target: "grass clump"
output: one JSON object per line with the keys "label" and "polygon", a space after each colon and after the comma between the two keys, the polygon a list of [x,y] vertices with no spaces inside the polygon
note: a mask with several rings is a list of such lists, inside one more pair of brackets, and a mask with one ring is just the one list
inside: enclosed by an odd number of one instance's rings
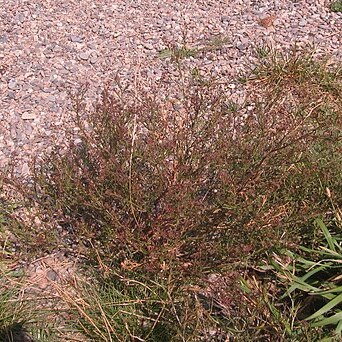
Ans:
{"label": "grass clump", "polygon": [[179,46],[175,46],[168,48],[164,49],[159,52],[159,57],[162,58],[169,58],[172,60],[170,61],[178,62],[182,60],[190,57],[194,57],[196,56],[198,51],[194,48],[189,48],[185,46],[177,47]]}
{"label": "grass clump", "polygon": [[276,263],[274,264],[280,278],[288,284],[288,289],[283,297],[287,296],[291,297],[292,302],[298,306],[297,317],[302,320],[308,321],[311,327],[321,327],[326,328],[330,326],[335,327],[334,337],[340,339],[342,331],[342,321],[341,306],[342,302],[341,287],[341,261],[342,257],[341,236],[329,233],[332,229],[339,232],[341,221],[333,220],[329,230],[321,219],[316,219],[315,224],[321,234],[321,245],[317,248],[311,248],[301,247],[301,253],[297,254],[287,250],[285,254],[291,259],[284,263],[279,256]]}
{"label": "grass clump", "polygon": [[342,1],[333,1],[330,6],[331,11],[336,12],[342,12]]}
{"label": "grass clump", "polygon": [[[76,299],[64,294],[78,328],[91,339],[120,341],[131,340],[206,340],[241,336],[272,341],[295,336],[312,336],[306,328],[296,330],[291,322],[296,317],[289,305],[278,301],[279,290],[272,291],[265,285],[267,277],[253,272],[254,268],[280,248],[295,247],[299,242],[308,245],[316,243],[312,238],[314,229],[306,223],[318,216],[328,217],[332,204],[326,199],[325,188],[338,195],[342,191],[341,156],[341,68],[331,69],[308,54],[300,55],[296,52],[286,55],[268,51],[246,81],[247,97],[242,106],[233,102],[223,87],[212,80],[198,82],[197,75],[188,76],[186,83],[169,90],[169,94],[178,94],[178,98],[158,96],[158,90],[133,96],[115,94],[106,89],[92,112],[83,112],[81,102],[75,107],[78,133],[67,152],[57,149],[36,166],[33,180],[27,190],[40,221],[39,234],[43,226],[54,227],[60,237],[49,242],[47,237],[45,249],[67,244],[84,256],[89,266],[97,269],[93,290],[83,284],[77,293],[82,297]],[[25,234],[38,235],[33,224]],[[341,205],[341,198],[336,198],[336,205]]]}
{"label": "grass clump", "polygon": [[11,342],[34,341],[47,341],[48,336],[51,336],[49,324],[42,318],[42,310],[35,306],[37,305],[36,298],[30,301],[24,298],[22,287],[22,275],[15,271],[11,270],[8,262],[1,260],[0,281],[0,340],[6,342]]}
{"label": "grass clump", "polygon": [[75,288],[77,295],[72,297],[65,292],[60,294],[68,305],[72,323],[75,328],[92,341],[131,341],[135,339],[147,341],[174,341],[195,340],[200,335],[205,335],[208,328],[216,325],[211,321],[210,316],[203,308],[194,294],[189,293],[182,283],[166,275],[165,279],[158,277],[138,277],[132,273],[123,277],[114,271],[109,273],[106,277],[98,278],[98,284],[91,286],[81,281],[78,282]]}

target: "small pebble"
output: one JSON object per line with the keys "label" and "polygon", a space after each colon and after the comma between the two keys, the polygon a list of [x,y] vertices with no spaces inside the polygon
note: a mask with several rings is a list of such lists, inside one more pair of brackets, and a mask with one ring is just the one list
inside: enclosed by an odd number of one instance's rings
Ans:
{"label": "small pebble", "polygon": [[49,270],[47,273],[47,278],[52,281],[54,281],[58,280],[58,274],[53,270]]}
{"label": "small pebble", "polygon": [[248,45],[249,44],[238,44],[237,47],[240,51],[243,51],[247,49]]}
{"label": "small pebble", "polygon": [[143,45],[146,49],[151,50],[155,49],[154,48],[154,46],[152,44],[148,43],[144,43]]}
{"label": "small pebble", "polygon": [[83,52],[79,54],[79,56],[81,60],[88,60],[90,56],[90,53],[88,52]]}
{"label": "small pebble", "polygon": [[94,56],[90,58],[90,62],[91,64],[95,64],[97,62],[98,58],[97,56]]}
{"label": "small pebble", "polygon": [[29,175],[30,173],[30,168],[27,162],[26,162],[22,164],[21,170],[21,174],[24,175]]}
{"label": "small pebble", "polygon": [[33,112],[24,112],[21,117],[22,117],[23,120],[34,120],[36,118],[36,114]]}
{"label": "small pebble", "polygon": [[16,98],[16,94],[15,91],[11,90],[10,89],[7,93],[8,98],[11,99],[15,99]]}
{"label": "small pebble", "polygon": [[71,41],[74,42],[79,43],[83,42],[83,38],[79,36],[75,35],[71,35],[70,38]]}
{"label": "small pebble", "polygon": [[8,83],[8,88],[11,90],[17,90],[19,88],[16,80],[15,79],[11,79]]}
{"label": "small pebble", "polygon": [[8,40],[6,36],[0,36],[0,44],[5,44],[9,41]]}
{"label": "small pebble", "polygon": [[54,88],[50,87],[46,87],[42,89],[44,91],[42,92],[49,93],[50,93],[54,91]]}

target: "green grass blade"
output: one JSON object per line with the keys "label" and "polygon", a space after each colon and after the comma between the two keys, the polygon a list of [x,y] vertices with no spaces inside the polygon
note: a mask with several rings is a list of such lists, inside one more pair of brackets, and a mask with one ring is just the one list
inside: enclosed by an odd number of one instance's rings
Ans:
{"label": "green grass blade", "polygon": [[[334,251],[330,249],[323,246],[320,248],[322,249],[322,253],[323,255],[327,255],[331,257],[334,257],[338,259],[342,259],[342,255],[341,251],[336,251],[336,250]],[[336,260],[336,262],[341,262],[337,260]]]}
{"label": "green grass blade", "polygon": [[315,222],[323,232],[326,239],[328,243],[330,249],[336,252],[335,245],[335,240],[331,235],[329,231],[326,226],[321,219],[316,219]]}
{"label": "green grass blade", "polygon": [[322,295],[332,293],[342,293],[342,286],[340,286],[335,288],[334,288],[324,291],[317,293],[320,295]]}
{"label": "green grass blade", "polygon": [[319,340],[319,342],[333,342],[336,341],[332,338],[334,337],[326,337],[324,338]]}
{"label": "green grass blade", "polygon": [[312,325],[310,326],[316,327],[321,326],[325,326],[333,324],[337,324],[339,325],[342,321],[342,312],[339,312],[334,315],[324,319],[318,321],[310,324]]}
{"label": "green grass blade", "polygon": [[308,292],[312,291],[315,292],[319,291],[319,288],[313,287],[313,286],[306,283],[305,281],[318,272],[319,272],[325,269],[324,265],[320,267],[318,267],[305,274],[304,276],[300,277],[293,276],[293,280],[294,284],[290,286],[290,287],[287,292],[290,294],[291,293],[298,288],[299,290],[299,284],[301,287],[300,289],[305,291]]}
{"label": "green grass blade", "polygon": [[[307,318],[307,320],[311,320],[316,318],[326,313],[336,306],[342,303],[342,292],[341,294],[337,296],[312,315]],[[340,313],[341,315],[341,320],[342,318],[342,312]],[[336,315],[332,316],[333,317]]]}
{"label": "green grass blade", "polygon": [[339,335],[341,335],[342,331],[342,319],[341,319],[338,324],[336,328],[336,333]]}

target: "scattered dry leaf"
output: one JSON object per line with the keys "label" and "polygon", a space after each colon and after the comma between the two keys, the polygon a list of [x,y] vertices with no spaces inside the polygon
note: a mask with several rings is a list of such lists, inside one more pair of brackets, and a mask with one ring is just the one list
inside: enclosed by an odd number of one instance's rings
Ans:
{"label": "scattered dry leaf", "polygon": [[273,25],[273,24],[277,17],[275,14],[273,14],[264,18],[259,21],[259,24],[264,27],[267,28]]}

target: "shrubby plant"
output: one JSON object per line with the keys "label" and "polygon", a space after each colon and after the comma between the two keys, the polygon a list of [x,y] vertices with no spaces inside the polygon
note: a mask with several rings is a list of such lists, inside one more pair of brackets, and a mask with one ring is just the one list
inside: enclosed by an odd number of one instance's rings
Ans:
{"label": "shrubby plant", "polygon": [[93,112],[85,115],[79,111],[79,143],[71,146],[67,154],[56,153],[46,158],[36,175],[36,200],[43,207],[53,212],[55,219],[91,252],[92,246],[101,251],[101,256],[117,265],[123,262],[132,262],[147,270],[161,270],[166,267],[177,267],[181,272],[208,268],[213,269],[238,256],[258,254],[285,241],[290,242],[294,222],[297,230],[309,218],[329,210],[321,193],[326,185],[336,192],[340,189],[340,170],[341,154],[340,117],[341,101],[338,94],[341,84],[334,81],[334,72],[324,71],[321,66],[306,57],[292,56],[282,62],[271,61],[255,70],[256,80],[251,83],[252,87],[263,86],[263,97],[253,97],[252,93],[244,105],[234,107],[224,91],[213,83],[190,81],[176,112],[170,100],[161,102],[145,93],[143,102],[128,104],[106,90]]}
{"label": "shrubby plant", "polygon": [[[85,111],[80,100],[75,103],[77,137],[71,135],[67,151],[58,148],[36,165],[33,180],[26,190],[40,222],[39,228],[33,225],[24,232],[32,237],[38,233],[45,248],[54,248],[62,244],[83,255],[88,266],[97,268],[95,293],[85,288],[84,307],[64,296],[74,313],[79,328],[89,337],[119,340],[114,332],[120,326],[120,340],[174,335],[177,340],[208,338],[204,333],[207,321],[214,338],[240,335],[239,331],[268,340],[291,336],[291,314],[284,303],[286,317],[280,321],[277,290],[271,298],[266,293],[262,281],[255,276],[258,291],[250,291],[252,269],[280,247],[293,248],[299,243],[311,245],[314,230],[308,222],[317,216],[328,217],[332,206],[325,196],[326,187],[336,194],[341,192],[341,68],[327,68],[323,61],[317,63],[311,55],[294,53],[286,55],[264,50],[263,57],[246,82],[247,97],[243,104],[235,104],[222,84],[202,76],[198,69],[182,75],[180,84],[170,86],[165,97],[158,93],[158,89],[147,93],[136,88],[132,94],[124,87],[117,94],[105,88],[101,99],[89,113]],[[47,232],[45,236],[43,226],[54,227],[54,240]],[[257,330],[261,321],[264,328]],[[144,325],[149,318],[152,324]],[[246,279],[240,283],[241,275]]]}

